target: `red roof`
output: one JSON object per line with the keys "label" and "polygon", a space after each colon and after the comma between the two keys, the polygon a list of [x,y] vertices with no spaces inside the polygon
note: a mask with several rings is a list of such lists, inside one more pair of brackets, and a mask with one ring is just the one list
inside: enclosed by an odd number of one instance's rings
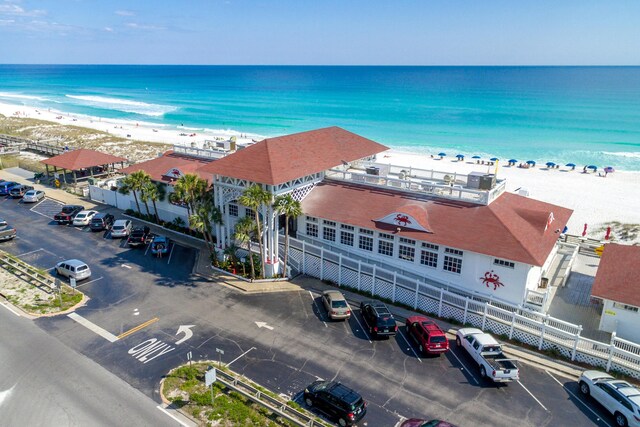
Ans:
{"label": "red roof", "polygon": [[41,163],[72,171],[90,167],[106,165],[114,163],[127,162],[127,159],[93,150],[87,149],[77,149],[41,161]]}
{"label": "red roof", "polygon": [[177,154],[170,150],[164,153],[161,157],[135,164],[121,170],[122,173],[129,174],[137,171],[142,170],[149,174],[154,181],[160,182],[173,183],[172,178],[165,175],[173,169],[177,169],[183,174],[196,174],[205,179],[209,179],[209,175],[198,172],[198,169],[212,161],[212,159],[208,159],[196,158],[183,155]]}
{"label": "red roof", "polygon": [[598,268],[593,286],[591,292],[592,296],[638,307],[640,307],[640,246],[630,246],[610,243],[605,245]]}
{"label": "red roof", "polygon": [[[557,231],[565,226],[573,211],[569,209],[506,192],[487,206],[396,192],[388,190],[328,180],[316,186],[302,202],[303,212],[307,215],[352,225],[396,234],[402,237],[474,252],[542,267],[558,239]],[[403,228],[397,233],[397,226],[373,221],[396,212],[411,215],[427,232]],[[554,220],[545,232],[545,227],[552,211]]]}
{"label": "red roof", "polygon": [[378,143],[350,132],[338,127],[330,127],[321,129],[267,139],[225,157],[200,169],[203,172],[236,178],[269,185],[276,185],[338,166],[345,162],[353,161],[388,150],[388,148]]}

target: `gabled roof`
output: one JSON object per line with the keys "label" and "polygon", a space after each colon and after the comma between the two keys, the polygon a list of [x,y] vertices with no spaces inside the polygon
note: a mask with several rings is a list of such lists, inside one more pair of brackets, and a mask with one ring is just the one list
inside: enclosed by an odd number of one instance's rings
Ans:
{"label": "gabled roof", "polygon": [[87,149],[77,149],[41,161],[41,163],[72,171],[96,166],[100,166],[114,163],[127,162],[127,159],[93,150]]}
{"label": "gabled roof", "polygon": [[201,168],[201,172],[248,180],[257,183],[272,185],[276,185],[338,166],[345,162],[350,162],[388,150],[388,148],[378,143],[338,127],[330,127],[321,129],[267,139],[234,153]]}
{"label": "gabled roof", "polygon": [[591,291],[591,295],[597,297],[637,307],[640,307],[640,246],[632,246],[610,243],[605,245]]}
{"label": "gabled roof", "polygon": [[[503,194],[487,206],[426,197],[359,185],[326,180],[314,188],[302,202],[303,212],[307,215],[370,229],[375,229],[407,238],[474,252],[542,267],[551,252],[560,234],[555,232],[564,228],[573,211],[569,209],[510,193]],[[401,231],[397,231],[397,226],[373,221],[394,212],[409,212],[428,232],[400,227]],[[551,211],[554,217],[549,227],[545,230]]]}
{"label": "gabled roof", "polygon": [[198,173],[198,169],[212,161],[212,159],[208,159],[198,158],[177,154],[170,149],[160,157],[150,160],[132,165],[119,171],[125,174],[130,174],[137,171],[142,170],[149,174],[154,181],[161,182],[171,183],[176,180],[171,177],[166,176],[167,172],[173,169],[177,169],[183,174],[196,174],[205,179],[211,175]]}

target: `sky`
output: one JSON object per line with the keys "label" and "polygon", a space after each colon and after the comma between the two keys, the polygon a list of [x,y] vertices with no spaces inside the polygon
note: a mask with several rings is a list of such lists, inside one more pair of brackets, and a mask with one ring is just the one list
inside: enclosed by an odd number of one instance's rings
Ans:
{"label": "sky", "polygon": [[150,1],[120,0],[0,0],[0,63],[93,64],[171,64],[304,65],[640,65],[640,1],[636,0],[359,0],[157,0]]}

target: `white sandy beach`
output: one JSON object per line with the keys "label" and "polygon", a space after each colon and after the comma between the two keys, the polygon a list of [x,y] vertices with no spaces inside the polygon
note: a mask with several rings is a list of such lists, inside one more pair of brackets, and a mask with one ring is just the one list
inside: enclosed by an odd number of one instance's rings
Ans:
{"label": "white sandy beach", "polygon": [[[507,191],[514,191],[525,187],[533,198],[573,209],[574,213],[568,224],[570,234],[582,234],[584,223],[588,225],[587,236],[600,239],[604,237],[603,224],[615,221],[626,224],[640,224],[640,172],[615,171],[604,178],[597,173],[584,173],[580,164],[573,171],[564,166],[559,169],[547,169],[544,164],[527,169],[509,166],[504,162],[498,162],[498,178],[507,178]],[[0,114],[17,117],[34,118],[63,124],[97,129],[126,139],[173,144],[202,146],[204,141],[218,138],[225,139],[235,135],[239,143],[262,139],[259,135],[245,134],[238,132],[223,130],[205,133],[189,129],[188,124],[184,127],[162,126],[150,124],[92,118],[52,111],[44,111],[34,108],[0,103]],[[495,166],[480,165],[470,158],[460,161],[447,157],[441,159],[434,154],[434,158],[391,150],[378,156],[378,162],[450,172],[467,173],[475,171],[495,173]],[[611,233],[615,239],[616,231],[614,226]]]}

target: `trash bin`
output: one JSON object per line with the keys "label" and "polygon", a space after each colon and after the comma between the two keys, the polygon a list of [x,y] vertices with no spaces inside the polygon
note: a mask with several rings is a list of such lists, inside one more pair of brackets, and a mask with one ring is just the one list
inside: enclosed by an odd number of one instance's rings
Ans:
{"label": "trash bin", "polygon": [[89,188],[87,187],[83,187],[82,190],[83,197],[88,197],[90,192]]}
{"label": "trash bin", "polygon": [[95,185],[95,178],[91,178],[93,177],[89,178],[88,177],[88,181],[89,185]]}

